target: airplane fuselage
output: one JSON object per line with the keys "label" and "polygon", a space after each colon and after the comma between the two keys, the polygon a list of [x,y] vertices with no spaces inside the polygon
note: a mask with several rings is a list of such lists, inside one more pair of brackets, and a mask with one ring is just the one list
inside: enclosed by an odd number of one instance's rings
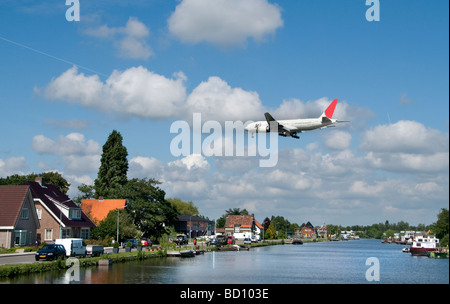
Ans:
{"label": "airplane fuselage", "polygon": [[[322,119],[318,118],[312,118],[308,119],[300,119],[286,120],[282,120],[276,121],[282,125],[290,126],[290,131],[299,133],[303,131],[308,131],[327,127],[335,123],[336,120],[332,120],[329,122],[322,122]],[[251,133],[260,133],[275,132],[280,131],[275,129],[275,130],[268,128],[269,125],[267,121],[256,121],[258,122],[250,123],[246,128],[246,130]]]}

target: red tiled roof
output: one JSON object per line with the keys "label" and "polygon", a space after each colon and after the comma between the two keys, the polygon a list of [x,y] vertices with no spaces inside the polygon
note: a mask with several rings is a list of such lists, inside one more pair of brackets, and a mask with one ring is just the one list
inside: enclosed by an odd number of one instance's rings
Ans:
{"label": "red tiled roof", "polygon": [[252,227],[254,218],[252,217],[254,216],[246,215],[228,215],[226,218],[225,228],[231,228],[235,226],[235,225],[239,225],[242,227]]}
{"label": "red tiled roof", "polygon": [[122,208],[126,206],[127,200],[125,199],[105,199],[101,200],[93,199],[83,199],[81,203],[81,208],[85,213],[89,215],[92,220],[98,223],[105,218],[111,210],[115,210],[119,208]]}
{"label": "red tiled roof", "polygon": [[6,185],[4,186],[0,186],[0,227],[9,227],[14,226],[16,222],[23,204],[26,198],[26,196],[29,190],[29,185]]}
{"label": "red tiled roof", "polygon": [[255,220],[255,225],[260,229],[264,229],[264,228],[259,222]]}

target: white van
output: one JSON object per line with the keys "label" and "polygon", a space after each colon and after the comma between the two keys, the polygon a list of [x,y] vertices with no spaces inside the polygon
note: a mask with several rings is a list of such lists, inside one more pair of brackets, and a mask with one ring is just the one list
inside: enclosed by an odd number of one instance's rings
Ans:
{"label": "white van", "polygon": [[57,239],[55,240],[55,244],[60,244],[64,246],[66,251],[66,256],[70,257],[79,256],[86,256],[86,245],[83,240],[84,239],[78,238],[68,238],[66,239]]}

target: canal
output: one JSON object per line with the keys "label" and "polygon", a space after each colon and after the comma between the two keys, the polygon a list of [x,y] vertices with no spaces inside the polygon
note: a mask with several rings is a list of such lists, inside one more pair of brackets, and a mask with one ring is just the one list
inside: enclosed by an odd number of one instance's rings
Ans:
{"label": "canal", "polygon": [[345,283],[354,284],[428,284],[449,284],[449,259],[432,259],[425,257],[414,257],[401,251],[404,246],[392,244],[383,244],[378,240],[368,240],[362,239],[354,241],[307,243],[300,245],[280,245],[254,248],[248,251],[232,252],[211,252],[191,258],[154,258],[143,261],[114,264],[110,266],[81,268],[77,274],[77,280],[73,281],[75,272],[57,271],[18,277],[11,279],[1,279],[0,283],[25,283],[58,284],[74,283],[83,284],[223,284],[231,283],[236,284],[341,284]]}

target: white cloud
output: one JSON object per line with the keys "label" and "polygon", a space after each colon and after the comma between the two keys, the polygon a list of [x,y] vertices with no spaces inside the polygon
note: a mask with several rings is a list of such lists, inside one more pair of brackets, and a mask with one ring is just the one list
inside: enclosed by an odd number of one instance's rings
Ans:
{"label": "white cloud", "polygon": [[192,154],[183,158],[169,163],[169,167],[177,167],[186,168],[187,170],[191,170],[196,168],[205,169],[207,170],[209,168],[209,164],[203,156],[199,154]]}
{"label": "white cloud", "polygon": [[134,59],[147,59],[151,56],[153,56],[153,51],[147,43],[146,40],[150,33],[149,29],[135,17],[130,17],[125,27],[108,27],[106,24],[96,28],[90,28],[84,31],[85,34],[98,38],[113,40],[113,44],[119,51],[119,56]]}
{"label": "white cloud", "polygon": [[233,88],[226,82],[218,77],[210,77],[207,81],[201,82],[187,97],[185,83],[188,78],[181,72],[175,73],[171,79],[148,70],[142,66],[130,68],[124,71],[114,71],[104,83],[97,75],[87,76],[81,72],[74,66],[50,82],[44,90],[46,98],[53,100],[58,100],[100,110],[106,112],[113,112],[122,115],[152,119],[183,118],[187,120],[192,120],[192,113],[202,113],[202,121],[211,120],[216,120],[221,122],[227,120],[244,122],[250,119],[259,118],[265,110],[257,93],[239,88]]}
{"label": "white cloud", "polygon": [[277,29],[283,26],[283,21],[281,15],[281,10],[277,5],[269,3],[267,0],[182,0],[168,20],[168,25],[169,31],[183,42],[192,43],[197,43],[205,41],[220,46],[230,46],[238,44],[243,45],[249,37],[259,41],[263,40],[269,35],[274,35]]}
{"label": "white cloud", "polygon": [[0,177],[4,177],[15,174],[23,174],[23,171],[27,169],[28,168],[28,164],[24,156],[19,156],[17,157],[11,157],[4,160],[0,158]]}
{"label": "white cloud", "polygon": [[349,148],[351,143],[352,138],[351,134],[345,131],[335,130],[329,130],[325,136],[325,140],[324,142],[326,147],[330,149],[340,150],[344,150]]}
{"label": "white cloud", "polygon": [[162,162],[152,157],[137,156],[129,160],[129,167],[128,176],[131,178],[145,178],[151,176],[154,178],[160,178],[163,171],[163,166]]}
{"label": "white cloud", "polygon": [[396,123],[387,125],[380,125],[370,130],[366,131],[364,137],[361,142],[360,148],[366,151],[379,152],[383,152],[426,153],[431,153],[448,151],[449,145],[449,134],[444,134],[436,129],[428,128],[419,122],[413,121],[400,121]]}
{"label": "white cloud", "polygon": [[45,89],[45,96],[49,99],[56,99],[71,103],[79,104],[85,107],[97,109],[108,112],[111,111],[127,116],[132,116],[157,119],[174,117],[183,113],[183,108],[186,95],[186,90],[184,84],[185,76],[181,73],[177,73],[172,80],[139,66],[130,68],[122,72],[115,70],[104,83],[102,82],[97,75],[87,76],[82,73],[78,73],[78,69],[73,67],[51,81]]}
{"label": "white cloud", "polygon": [[264,112],[264,108],[257,93],[246,91],[240,88],[233,88],[227,83],[219,77],[211,77],[206,81],[201,83],[192,91],[187,100],[187,107],[191,113],[197,112],[202,114],[202,120],[233,121],[240,121],[244,122],[251,119],[261,116]]}
{"label": "white cloud", "polygon": [[43,154],[49,154],[65,156],[76,155],[86,155],[99,154],[101,151],[100,145],[96,142],[92,140],[89,140],[86,142],[84,135],[80,133],[71,133],[66,136],[59,136],[57,142],[43,135],[37,135],[33,137],[32,145],[33,151]]}
{"label": "white cloud", "polygon": [[63,174],[63,175],[71,185],[67,193],[69,197],[73,199],[74,198],[80,194],[78,189],[78,185],[79,186],[83,184],[88,185],[92,185],[94,184],[94,180],[88,175],[83,175],[79,176],[77,175]]}
{"label": "white cloud", "polygon": [[366,182],[362,181],[355,181],[350,187],[349,189],[350,193],[354,193],[360,195],[371,197],[378,195],[384,191],[385,189],[385,184],[381,183],[377,183],[367,184]]}
{"label": "white cloud", "polygon": [[206,159],[202,156],[197,154],[193,154],[183,158],[164,164],[160,161],[151,157],[138,156],[133,158],[129,161],[129,169],[128,178],[136,178],[150,177],[155,178],[162,182],[161,186],[167,194],[167,197],[203,197],[208,192],[209,182],[205,177],[208,173],[210,166]]}
{"label": "white cloud", "polygon": [[367,152],[365,159],[366,159],[369,165],[375,168],[381,168],[388,171],[437,172],[448,172],[449,164],[449,133],[445,134],[435,129],[425,127],[423,124],[413,121],[401,121],[390,125],[381,125],[365,132],[360,145],[360,149]]}
{"label": "white cloud", "polygon": [[[98,143],[93,140],[86,140],[84,135],[79,133],[71,133],[65,136],[60,135],[56,141],[49,138],[43,135],[37,135],[33,137],[32,144],[32,149],[39,154],[50,155],[55,155],[62,158],[65,170],[70,174],[79,173],[89,173],[96,172],[100,165],[101,148],[99,143]],[[45,169],[50,169],[51,165],[39,161],[38,166]]]}

